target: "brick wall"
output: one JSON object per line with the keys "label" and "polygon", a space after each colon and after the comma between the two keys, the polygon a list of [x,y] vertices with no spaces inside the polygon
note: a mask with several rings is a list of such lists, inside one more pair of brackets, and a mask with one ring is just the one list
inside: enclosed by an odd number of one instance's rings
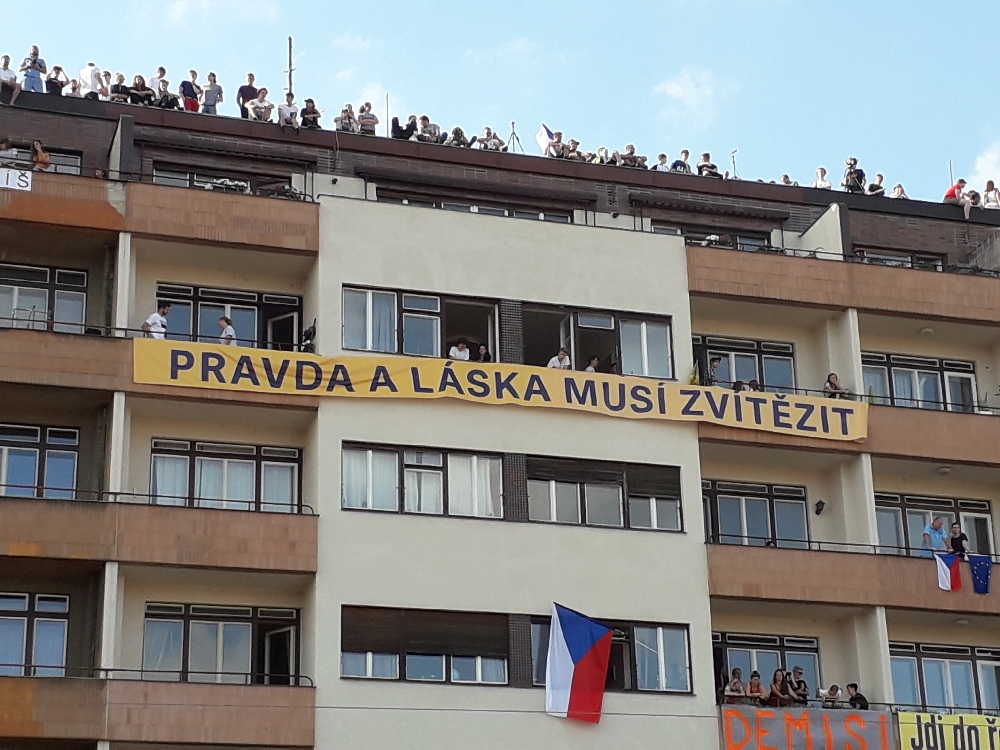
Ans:
{"label": "brick wall", "polygon": [[880,248],[892,248],[907,251],[947,254],[950,262],[962,261],[977,246],[989,238],[996,231],[994,226],[962,221],[962,210],[956,206],[941,206],[946,209],[954,209],[956,221],[931,218],[898,215],[852,210],[850,214],[851,240],[856,245]]}

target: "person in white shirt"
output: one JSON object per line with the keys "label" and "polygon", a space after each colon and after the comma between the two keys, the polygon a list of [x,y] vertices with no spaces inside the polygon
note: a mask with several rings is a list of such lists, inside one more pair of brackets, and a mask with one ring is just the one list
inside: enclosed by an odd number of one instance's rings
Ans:
{"label": "person in white shirt", "polygon": [[231,319],[224,316],[219,318],[219,325],[221,332],[219,339],[220,344],[227,346],[234,346],[238,345],[235,328]]}
{"label": "person in white shirt", "polygon": [[670,167],[667,154],[662,153],[657,156],[657,164],[651,168],[656,171],[670,172]]}
{"label": "person in white shirt", "polygon": [[160,302],[157,312],[152,313],[142,325],[141,327],[144,332],[155,339],[165,339],[167,328],[167,319],[171,306],[168,302]]}
{"label": "person in white shirt", "polygon": [[592,355],[589,360],[589,364],[585,369],[586,372],[594,373],[597,372],[596,367],[599,366],[601,358],[596,355]]}
{"label": "person in white shirt", "polygon": [[89,62],[85,67],[81,69],[78,79],[83,97],[84,98],[96,100],[100,98],[101,94],[107,94],[103,81],[102,72],[93,62]]}
{"label": "person in white shirt", "polygon": [[148,79],[147,84],[153,91],[158,93],[160,81],[166,79],[166,70],[163,66],[157,68],[156,74]]}
{"label": "person in white shirt", "polygon": [[1000,209],[1000,191],[996,188],[993,180],[987,180],[986,187],[983,196],[983,207],[989,209]]}
{"label": "person in white shirt", "polygon": [[293,127],[296,131],[300,131],[300,125],[298,121],[298,112],[297,107],[294,101],[294,93],[288,92],[285,97],[285,102],[278,107],[278,123],[282,130],[287,126]]}
{"label": "person in white shirt", "polygon": [[10,60],[9,55],[3,55],[0,59],[0,93],[3,87],[10,88],[12,92],[9,104],[14,105],[22,89],[20,85],[17,81],[17,75],[15,71],[9,68]]}
{"label": "person in white shirt", "polygon": [[566,370],[571,369],[572,364],[568,349],[564,347],[561,347],[557,355],[550,359],[547,365],[548,368],[557,369],[562,369]]}
{"label": "person in white shirt", "polygon": [[812,185],[813,188],[826,189],[832,189],[832,182],[827,179],[827,171],[823,166],[817,168],[816,172],[817,178]]}
{"label": "person in white shirt", "polygon": [[246,105],[249,115],[249,119],[262,122],[270,122],[271,115],[274,104],[267,100],[268,90],[265,88],[260,88],[256,98],[247,102]]}
{"label": "person in white shirt", "polygon": [[470,361],[470,352],[468,348],[468,342],[464,337],[458,339],[457,343],[450,348],[448,358],[454,360]]}

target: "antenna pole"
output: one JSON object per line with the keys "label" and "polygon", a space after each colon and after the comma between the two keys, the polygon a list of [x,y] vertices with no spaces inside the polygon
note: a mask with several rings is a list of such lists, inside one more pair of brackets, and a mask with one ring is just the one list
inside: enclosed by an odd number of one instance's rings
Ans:
{"label": "antenna pole", "polygon": [[293,40],[290,35],[288,38],[288,68],[286,72],[288,73],[288,81],[287,92],[294,92],[293,81],[293,73],[295,69],[293,62]]}
{"label": "antenna pole", "polygon": [[386,119],[385,121],[386,133],[387,138],[391,135],[390,130],[390,113],[389,94],[387,91],[386,96]]}
{"label": "antenna pole", "polygon": [[949,159],[948,165],[949,167],[949,187],[955,184],[953,173],[952,159]]}

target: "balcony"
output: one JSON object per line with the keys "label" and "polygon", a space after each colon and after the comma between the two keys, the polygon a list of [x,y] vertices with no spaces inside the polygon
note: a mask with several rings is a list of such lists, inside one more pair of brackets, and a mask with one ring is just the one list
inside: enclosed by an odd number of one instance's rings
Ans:
{"label": "balcony", "polygon": [[831,255],[831,259],[794,257],[786,254],[741,252],[709,247],[687,246],[689,287],[692,295],[698,295],[842,309],[853,308],[866,312],[910,316],[931,319],[951,319],[989,323],[1000,323],[1000,299],[996,296],[997,279],[954,273],[937,273],[862,263],[839,262]]}
{"label": "balcony", "polygon": [[[710,596],[714,597],[849,606],[881,606],[889,608],[934,610],[975,614],[1000,614],[1000,601],[995,597],[974,594],[969,565],[962,564],[963,589],[957,593],[938,589],[935,562],[927,558],[892,555],[712,544],[708,546]],[[852,549],[865,549],[864,545],[855,545]]]}
{"label": "balcony", "polygon": [[317,517],[313,515],[270,513],[135,504],[133,496],[123,496],[119,502],[0,498],[0,510],[5,521],[0,526],[0,556],[79,560],[92,560],[155,565],[169,565],[295,573],[315,573],[317,566]]}
{"label": "balcony", "polygon": [[71,227],[120,231],[125,230],[125,189],[123,184],[71,175],[35,172],[32,177],[32,188],[30,192],[5,190],[0,192],[0,219]]}
{"label": "balcony", "polygon": [[177,743],[288,747],[312,747],[315,740],[315,697],[313,688],[151,682],[73,678],[20,678],[0,677],[0,693],[5,707],[0,713],[0,736],[21,739],[37,738],[124,742]]}

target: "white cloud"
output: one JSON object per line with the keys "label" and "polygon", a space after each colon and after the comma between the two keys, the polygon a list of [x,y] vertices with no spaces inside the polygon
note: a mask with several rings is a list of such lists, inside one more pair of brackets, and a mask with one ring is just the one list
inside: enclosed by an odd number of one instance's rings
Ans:
{"label": "white cloud", "polygon": [[360,53],[368,51],[379,46],[378,40],[367,36],[346,34],[334,39],[332,43],[334,47],[351,53]]}
{"label": "white cloud", "polygon": [[736,87],[733,83],[720,81],[711,71],[692,67],[685,67],[677,74],[666,79],[653,89],[653,95],[666,97],[667,103],[660,113],[663,118],[684,123],[697,128],[709,126],[719,113],[720,101]]}
{"label": "white cloud", "polygon": [[[996,141],[987,147],[977,155],[972,173],[966,176],[970,188],[982,192],[988,179],[1000,183],[1000,141]],[[956,179],[964,176],[956,171],[955,175]]]}
{"label": "white cloud", "polygon": [[345,82],[351,80],[354,76],[357,71],[357,68],[347,68],[336,73],[334,77],[338,81]]}

